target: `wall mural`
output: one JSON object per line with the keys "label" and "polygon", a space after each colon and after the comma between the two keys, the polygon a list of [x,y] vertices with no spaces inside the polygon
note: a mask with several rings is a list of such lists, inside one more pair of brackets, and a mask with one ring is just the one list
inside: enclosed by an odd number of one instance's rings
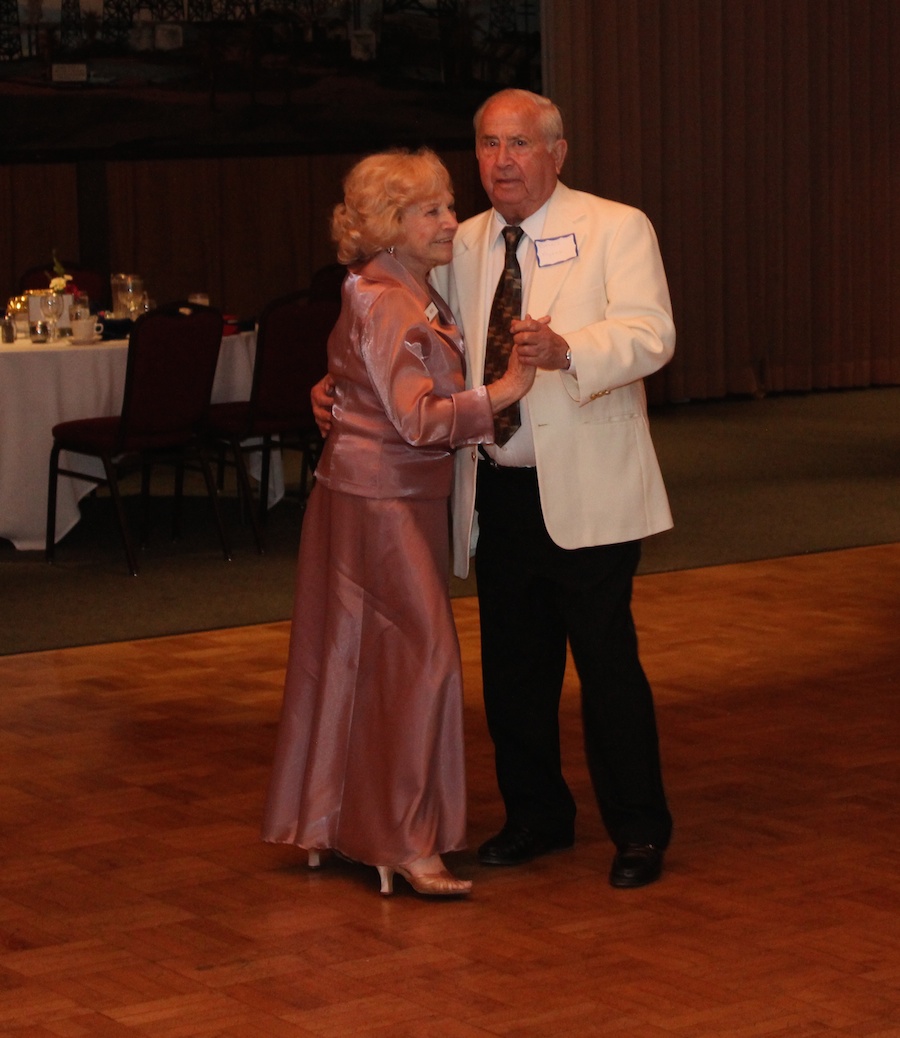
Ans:
{"label": "wall mural", "polygon": [[471,141],[471,116],[478,102],[499,86],[515,85],[540,90],[539,0],[0,0],[0,161],[41,161],[106,158],[281,154],[367,149],[393,144],[459,144]]}

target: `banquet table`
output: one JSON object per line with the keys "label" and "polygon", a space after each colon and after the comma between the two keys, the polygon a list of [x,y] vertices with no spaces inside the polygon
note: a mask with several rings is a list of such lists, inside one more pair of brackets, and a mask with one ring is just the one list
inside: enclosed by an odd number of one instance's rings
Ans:
{"label": "banquet table", "polygon": [[[42,550],[45,546],[48,468],[53,426],[66,420],[120,413],[127,360],[127,340],[111,340],[78,346],[65,339],[50,343],[36,343],[24,338],[10,343],[0,343],[0,535],[21,550]],[[253,331],[223,337],[212,394],[213,403],[247,399],[251,386],[256,339]],[[92,484],[62,476],[59,480],[55,538],[58,542],[80,519],[79,501],[93,490]],[[273,452],[268,505],[283,497],[284,487],[280,454]],[[100,475],[102,467],[97,459],[91,459]]]}

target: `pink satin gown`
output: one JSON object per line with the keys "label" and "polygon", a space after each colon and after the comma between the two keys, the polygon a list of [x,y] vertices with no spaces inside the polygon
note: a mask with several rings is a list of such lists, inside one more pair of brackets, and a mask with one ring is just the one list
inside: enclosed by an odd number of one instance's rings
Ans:
{"label": "pink satin gown", "polygon": [[493,422],[486,389],[465,390],[462,342],[447,305],[435,294],[427,296],[396,259],[384,253],[346,275],[341,315],[329,342],[329,368],[336,381],[334,418],[303,522],[285,693],[263,827],[264,840],[318,849],[330,848],[367,864],[404,864],[420,857],[462,849],[466,840],[466,799],[460,654],[448,593],[448,509],[454,447],[492,440]]}

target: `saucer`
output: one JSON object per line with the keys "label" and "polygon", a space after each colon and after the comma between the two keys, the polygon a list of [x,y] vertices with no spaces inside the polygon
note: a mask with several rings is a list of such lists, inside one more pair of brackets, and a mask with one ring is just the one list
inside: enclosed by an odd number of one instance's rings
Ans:
{"label": "saucer", "polygon": [[70,343],[73,345],[91,345],[102,341],[102,335],[96,334],[91,337],[86,339],[70,339]]}

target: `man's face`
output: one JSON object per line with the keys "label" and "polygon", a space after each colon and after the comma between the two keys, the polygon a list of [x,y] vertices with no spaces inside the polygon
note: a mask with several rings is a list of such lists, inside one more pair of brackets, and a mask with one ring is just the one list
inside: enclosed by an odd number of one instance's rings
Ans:
{"label": "man's face", "polygon": [[509,224],[517,224],[538,210],[553,192],[566,154],[566,141],[560,140],[549,145],[540,134],[537,109],[524,99],[502,98],[488,104],[483,113],[476,141],[476,151],[482,183],[492,204]]}

